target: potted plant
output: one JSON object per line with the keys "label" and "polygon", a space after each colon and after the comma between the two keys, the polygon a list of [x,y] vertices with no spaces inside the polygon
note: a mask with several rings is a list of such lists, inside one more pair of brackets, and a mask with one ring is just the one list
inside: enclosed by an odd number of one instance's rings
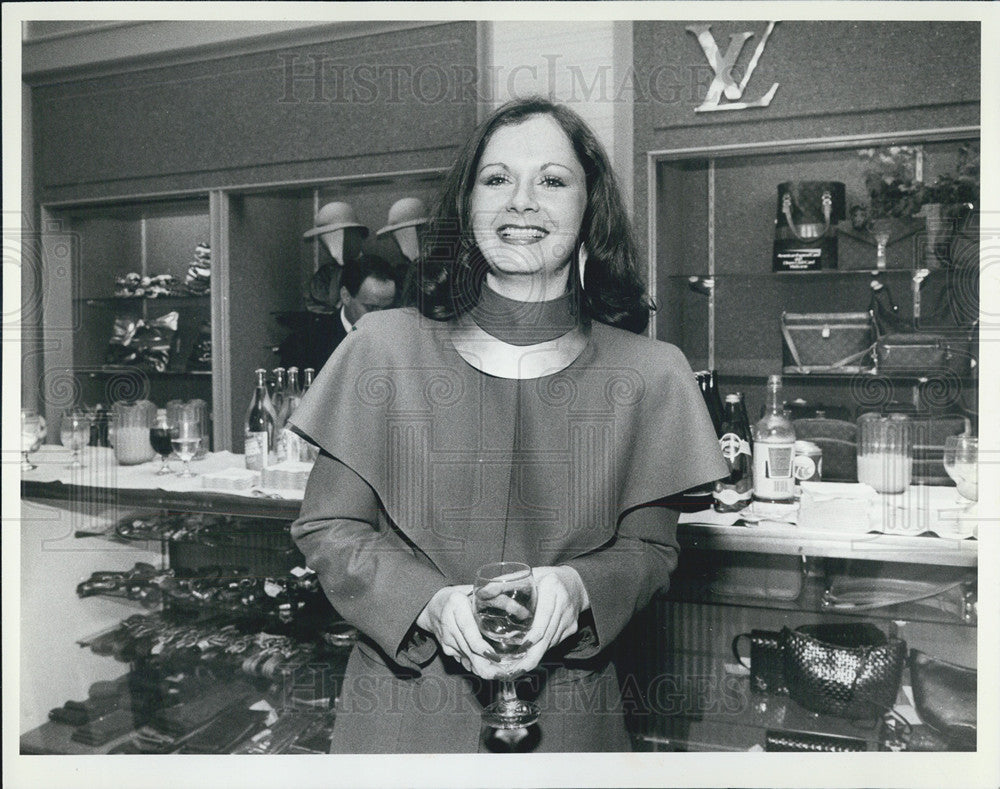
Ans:
{"label": "potted plant", "polygon": [[923,153],[919,146],[904,145],[862,149],[857,153],[864,163],[864,181],[869,200],[867,206],[855,205],[850,212],[853,229],[870,233],[878,246],[878,268],[885,268],[885,246],[925,227],[927,232],[926,261],[929,267],[937,267],[940,262],[946,264],[954,234],[966,221],[979,200],[979,148],[971,143],[964,143],[958,147],[958,160],[954,171],[938,175],[932,183],[917,178]]}

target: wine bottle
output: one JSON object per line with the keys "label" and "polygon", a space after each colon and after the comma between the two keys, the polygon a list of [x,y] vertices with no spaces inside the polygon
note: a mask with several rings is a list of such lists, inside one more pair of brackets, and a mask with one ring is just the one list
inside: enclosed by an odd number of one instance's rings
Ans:
{"label": "wine bottle", "polygon": [[726,396],[723,414],[720,448],[729,468],[729,474],[723,479],[716,481],[713,497],[715,510],[721,512],[737,512],[749,505],[753,492],[753,464],[749,430],[740,414],[741,402],[741,394],[731,394]]}
{"label": "wine bottle", "polygon": [[265,466],[269,465],[273,444],[275,422],[267,393],[267,374],[265,369],[259,367],[255,372],[255,389],[245,419],[245,442],[244,451],[246,468],[261,472]]}
{"label": "wine bottle", "polygon": [[289,418],[293,415],[301,399],[301,393],[298,380],[298,368],[293,366],[288,368],[285,399],[278,417],[282,425],[278,442],[277,457],[279,461],[285,460],[296,461],[301,460],[302,448],[302,438],[292,430],[288,422]]}
{"label": "wine bottle", "polygon": [[708,412],[713,424],[717,438],[721,436],[722,416],[721,402],[714,382],[714,371],[704,370],[696,372],[696,378]]}
{"label": "wine bottle", "polygon": [[754,499],[762,502],[781,503],[794,503],[794,488],[793,465],[795,434],[791,421],[785,416],[782,395],[782,381],[780,375],[771,375],[767,384],[767,403],[764,415],[757,423],[753,446]]}
{"label": "wine bottle", "polygon": [[287,418],[287,386],[286,371],[284,367],[278,367],[273,370],[274,388],[272,399],[275,420],[274,435],[274,453],[276,462],[282,462],[288,459],[287,450],[284,438],[284,429]]}
{"label": "wine bottle", "polygon": [[297,367],[292,366],[287,369],[287,392],[288,396],[292,401],[291,412],[293,413],[303,393],[299,381],[299,371]]}

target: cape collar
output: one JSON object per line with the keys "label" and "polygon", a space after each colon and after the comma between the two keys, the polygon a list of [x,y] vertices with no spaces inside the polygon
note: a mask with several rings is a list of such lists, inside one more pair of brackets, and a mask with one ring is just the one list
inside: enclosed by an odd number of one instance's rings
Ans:
{"label": "cape collar", "polygon": [[469,314],[464,314],[453,324],[450,339],[455,351],[470,365],[481,372],[500,378],[524,380],[538,378],[554,374],[570,366],[580,355],[586,347],[590,335],[589,326],[578,325],[554,339],[529,345],[514,345],[503,341],[479,327]]}

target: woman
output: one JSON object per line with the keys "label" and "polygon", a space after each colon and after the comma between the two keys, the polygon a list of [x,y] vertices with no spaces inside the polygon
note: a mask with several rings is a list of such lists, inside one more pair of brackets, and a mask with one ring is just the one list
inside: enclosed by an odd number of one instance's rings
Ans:
{"label": "woman", "polygon": [[333,737],[335,752],[473,752],[483,748],[479,715],[501,670],[474,622],[470,593],[477,567],[501,559],[532,565],[540,594],[527,650],[514,668],[527,672],[521,694],[535,696],[543,711],[537,729],[539,751],[629,750],[617,681],[607,648],[637,610],[667,583],[677,561],[676,512],[653,502],[724,475],[727,470],[690,368],[677,348],[639,336],[650,313],[625,212],[605,152],[584,122],[568,108],[534,98],[511,102],[495,112],[472,136],[450,174],[425,248],[419,309],[392,310],[364,317],[322,371],[292,421],[321,450],[292,533],[335,608],[363,633],[346,669]]}

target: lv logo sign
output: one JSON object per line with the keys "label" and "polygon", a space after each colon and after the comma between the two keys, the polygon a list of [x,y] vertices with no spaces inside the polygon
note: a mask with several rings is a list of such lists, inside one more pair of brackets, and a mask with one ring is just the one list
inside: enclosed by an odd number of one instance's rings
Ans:
{"label": "lv logo sign", "polygon": [[[694,111],[699,112],[734,110],[768,106],[780,85],[775,82],[763,97],[755,101],[743,101],[745,89],[757,65],[776,23],[771,21],[754,52],[741,81],[737,83],[733,73],[733,69],[747,41],[754,36],[753,31],[730,35],[726,53],[721,52],[711,32],[709,24],[688,25],[685,29],[695,35],[713,71],[714,76],[703,101]],[[722,104],[723,97],[728,101]]]}

